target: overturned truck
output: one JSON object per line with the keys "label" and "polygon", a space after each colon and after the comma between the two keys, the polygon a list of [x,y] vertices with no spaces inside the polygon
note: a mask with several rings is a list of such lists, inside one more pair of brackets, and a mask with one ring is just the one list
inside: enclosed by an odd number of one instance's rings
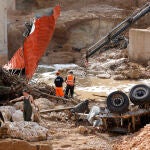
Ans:
{"label": "overturned truck", "polygon": [[91,118],[94,126],[101,125],[103,126],[104,130],[125,133],[135,131],[140,127],[141,127],[150,122],[150,88],[148,85],[140,84],[133,87],[132,87],[129,93],[129,97],[124,93],[121,91],[115,91],[108,95],[107,100],[107,107],[105,108],[97,108],[95,107],[87,116],[88,120],[91,121]]}
{"label": "overturned truck", "polygon": [[104,131],[112,132],[125,133],[133,132],[150,122],[150,86],[144,84],[140,84],[132,87],[129,93],[128,97],[124,92],[120,91],[115,91],[111,93],[107,96],[106,103],[106,107],[92,106],[90,110],[89,107],[89,100],[86,100],[77,104],[77,105],[70,107],[63,108],[57,109],[45,110],[40,112],[40,113],[42,117],[44,113],[59,112],[69,110],[69,116],[74,116],[76,125],[86,125],[87,121],[88,121],[88,125],[95,127],[101,127],[100,129]]}

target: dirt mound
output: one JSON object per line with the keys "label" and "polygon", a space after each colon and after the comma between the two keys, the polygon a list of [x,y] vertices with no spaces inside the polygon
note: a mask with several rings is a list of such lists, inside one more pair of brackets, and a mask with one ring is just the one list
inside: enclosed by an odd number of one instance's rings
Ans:
{"label": "dirt mound", "polygon": [[121,141],[119,140],[118,142],[117,140],[113,147],[114,150],[143,150],[141,149],[145,150],[149,150],[150,148],[150,124],[147,125],[142,129],[138,132],[131,135],[126,136],[121,139]]}

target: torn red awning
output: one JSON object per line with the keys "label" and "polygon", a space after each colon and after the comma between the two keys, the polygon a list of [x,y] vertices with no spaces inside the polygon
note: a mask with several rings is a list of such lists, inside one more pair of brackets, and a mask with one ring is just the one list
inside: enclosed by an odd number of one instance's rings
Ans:
{"label": "torn red awning", "polygon": [[17,69],[21,70],[21,69],[25,68],[24,57],[23,51],[21,46],[15,53],[14,55],[8,63],[4,65],[4,68],[9,70],[10,69]]}
{"label": "torn red awning", "polygon": [[[60,6],[56,6],[53,10],[51,15],[47,16],[46,15],[41,17],[34,20],[31,31],[28,37],[24,40],[23,49],[21,48],[15,53],[23,53],[23,55],[22,59],[19,59],[20,56],[16,55],[14,55],[8,64],[12,67],[9,69],[19,69],[17,68],[23,69],[20,67],[25,67],[25,73],[27,78],[30,79],[31,79],[37,67],[39,61],[48,46],[51,39],[53,35],[55,29],[56,21],[58,17],[60,14]],[[24,64],[22,63],[24,60]],[[20,61],[20,63],[17,62]]]}

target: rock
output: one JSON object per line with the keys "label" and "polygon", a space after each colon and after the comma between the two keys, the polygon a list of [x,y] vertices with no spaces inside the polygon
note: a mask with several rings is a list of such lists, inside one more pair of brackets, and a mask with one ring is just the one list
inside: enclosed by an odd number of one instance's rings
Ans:
{"label": "rock", "polygon": [[12,114],[12,120],[16,122],[20,121],[24,121],[23,114],[24,113],[20,110],[16,110],[15,113]]}
{"label": "rock", "polygon": [[122,64],[121,66],[117,67],[115,71],[119,71],[126,70],[126,65]]}
{"label": "rock", "polygon": [[75,121],[76,119],[76,117],[75,116],[71,116],[71,120]]}
{"label": "rock", "polygon": [[141,72],[137,69],[131,69],[133,70],[130,69],[126,72],[126,76],[131,79],[139,79],[141,76]]}
{"label": "rock", "polygon": [[88,133],[88,129],[87,128],[83,126],[79,126],[78,128],[78,132],[81,134],[87,134]]}
{"label": "rock", "polygon": [[145,150],[149,150],[150,148],[150,143],[149,145],[150,141],[149,133],[150,129],[150,124],[147,124],[144,128],[137,132],[133,134],[127,135],[129,136],[124,136],[123,138],[119,138],[119,140],[117,140],[113,146],[113,150],[130,150],[128,149],[136,150],[140,150],[144,149]]}
{"label": "rock", "polygon": [[10,150],[52,150],[52,144],[32,144],[28,142],[21,140],[13,140],[9,139],[7,140],[1,140],[0,143],[0,150],[5,150],[3,149]]}
{"label": "rock", "polygon": [[109,74],[98,74],[100,75],[96,75],[96,77],[106,79],[108,79],[112,76]]}
{"label": "rock", "polygon": [[23,110],[23,102],[16,102],[14,105],[15,109],[18,110]]}
{"label": "rock", "polygon": [[112,66],[122,65],[120,64],[124,63],[127,59],[125,58],[120,58],[122,59],[109,60],[105,63],[104,62],[101,66],[104,68],[110,68],[111,70]]}
{"label": "rock", "polygon": [[121,75],[117,75],[113,76],[113,79],[116,80],[123,80],[127,79],[127,77],[120,74]]}

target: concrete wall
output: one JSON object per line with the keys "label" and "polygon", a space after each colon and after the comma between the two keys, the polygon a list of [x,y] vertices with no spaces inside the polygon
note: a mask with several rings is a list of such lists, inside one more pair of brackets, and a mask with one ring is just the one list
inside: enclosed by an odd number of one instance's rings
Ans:
{"label": "concrete wall", "polygon": [[[7,9],[10,10],[15,10],[16,8],[16,0],[7,0]],[[4,1],[5,1],[6,0],[4,0]]]}
{"label": "concrete wall", "polygon": [[7,43],[7,1],[3,0],[0,0],[0,65],[5,64],[7,61],[8,54]]}
{"label": "concrete wall", "polygon": [[150,59],[150,29],[131,29],[129,32],[129,57],[130,61],[139,62],[137,63],[147,64]]}

